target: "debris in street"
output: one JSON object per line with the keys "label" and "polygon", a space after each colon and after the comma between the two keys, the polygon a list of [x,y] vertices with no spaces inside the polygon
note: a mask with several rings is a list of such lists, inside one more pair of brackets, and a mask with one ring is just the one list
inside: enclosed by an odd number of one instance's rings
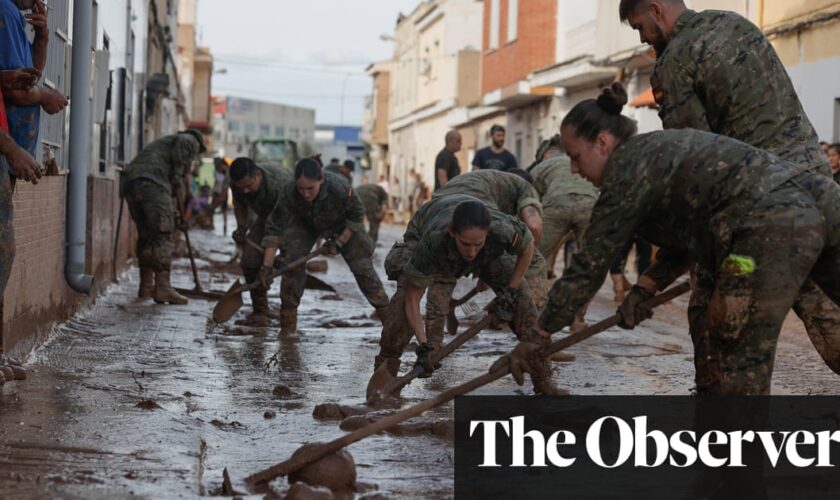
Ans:
{"label": "debris in street", "polygon": [[[334,492],[345,494],[354,490],[357,476],[355,462],[350,453],[343,449],[326,456],[290,474],[288,478],[290,483],[303,482],[315,486],[323,486]],[[292,456],[304,454],[308,451],[321,445],[321,443],[311,443],[303,446],[296,451]]]}
{"label": "debris in street", "polygon": [[220,429],[225,430],[234,430],[247,428],[245,425],[237,421],[225,422],[218,419],[213,419],[210,423],[214,426]]}
{"label": "debris in street", "polygon": [[315,406],[312,413],[313,417],[317,420],[329,421],[330,420],[342,420],[350,416],[364,414],[370,411],[372,408],[365,406],[352,406],[342,405],[335,403],[323,403]]}
{"label": "debris in street", "polygon": [[274,411],[268,410],[264,412],[263,417],[266,419],[271,419],[275,418],[276,414]]}
{"label": "debris in street", "polygon": [[[406,436],[429,435],[442,438],[448,441],[454,441],[454,419],[444,418],[446,419],[421,419],[418,421],[400,424],[389,428],[383,432],[396,436]],[[373,423],[394,413],[392,412],[373,412],[368,414],[349,416],[340,423],[340,429],[346,431],[353,431]]]}
{"label": "debris in street", "polygon": [[155,401],[150,399],[146,399],[139,402],[134,406],[144,410],[154,410],[161,409],[161,406]]}
{"label": "debris in street", "polygon": [[290,399],[300,396],[287,386],[282,384],[277,384],[273,389],[272,394],[276,397],[280,399]]}

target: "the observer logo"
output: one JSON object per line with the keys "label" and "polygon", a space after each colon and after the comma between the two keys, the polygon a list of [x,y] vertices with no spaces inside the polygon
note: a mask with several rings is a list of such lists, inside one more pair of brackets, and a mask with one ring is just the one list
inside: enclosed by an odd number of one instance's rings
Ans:
{"label": "the observer logo", "polygon": [[[603,416],[594,421],[582,437],[569,430],[557,430],[547,435],[536,429],[526,430],[526,417],[516,416],[506,420],[471,420],[469,426],[469,437],[482,439],[483,460],[478,467],[546,467],[551,466],[565,468],[574,466],[579,457],[565,455],[563,450],[572,448],[584,439],[586,454],[589,460],[599,467],[609,469],[631,464],[636,467],[654,468],[666,465],[683,468],[701,464],[709,468],[744,467],[744,449],[746,445],[757,444],[772,467],[776,467],[782,457],[796,468],[819,467],[835,467],[836,457],[832,456],[831,443],[840,443],[840,431],[763,431],[743,430],[729,431],[711,430],[700,433],[690,430],[679,430],[670,433],[648,428],[648,416],[636,416],[629,420],[615,416]],[[610,432],[618,431],[617,451],[608,459],[602,451],[602,434],[609,425],[615,426]],[[511,452],[507,461],[497,453],[497,437],[500,433],[509,440]],[[530,441],[530,453],[526,455],[526,445]]]}

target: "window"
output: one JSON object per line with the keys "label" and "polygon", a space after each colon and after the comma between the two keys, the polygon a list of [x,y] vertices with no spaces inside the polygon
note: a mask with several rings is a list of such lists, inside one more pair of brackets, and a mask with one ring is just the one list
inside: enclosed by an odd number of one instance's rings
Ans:
{"label": "window", "polygon": [[284,127],[275,127],[275,136],[278,137],[283,137],[285,136],[285,132]]}
{"label": "window", "polygon": [[271,136],[271,126],[269,125],[260,125],[260,136],[267,137]]}
{"label": "window", "polygon": [[521,133],[517,133],[515,140],[515,154],[517,162],[521,165],[522,161],[523,145],[523,139]]}
{"label": "window", "polygon": [[518,0],[508,0],[507,35],[507,42],[512,42],[516,40],[518,35]]}
{"label": "window", "polygon": [[237,121],[229,121],[227,125],[227,128],[228,132],[234,133],[238,133],[240,130],[240,123]]}
{"label": "window", "polygon": [[298,129],[294,128],[290,128],[289,131],[289,135],[291,139],[298,139]]}
{"label": "window", "polygon": [[500,0],[491,0],[490,21],[489,49],[492,50],[497,49],[499,45],[500,17]]}
{"label": "window", "polygon": [[245,135],[250,137],[254,136],[254,135],[256,131],[256,127],[254,123],[246,122],[245,125],[244,129]]}

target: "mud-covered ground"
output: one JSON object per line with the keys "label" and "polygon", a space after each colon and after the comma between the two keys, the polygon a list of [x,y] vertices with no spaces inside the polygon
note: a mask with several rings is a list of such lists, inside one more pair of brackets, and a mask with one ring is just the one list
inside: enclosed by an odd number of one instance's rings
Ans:
{"label": "mud-covered ground", "polygon": [[[29,357],[29,379],[0,387],[0,495],[4,498],[50,497],[79,498],[147,497],[164,498],[212,495],[221,485],[224,467],[235,483],[254,472],[284,459],[305,442],[330,440],[343,434],[336,421],[318,422],[311,415],[317,403],[362,404],[380,329],[341,258],[330,258],[327,272],[316,275],[337,288],[339,298],[327,292],[307,291],[300,312],[301,339],[294,341],[277,339],[278,327],[254,328],[234,325],[248,307],[226,325],[213,325],[209,318],[213,303],[195,298],[186,306],[163,306],[136,299],[137,272],[133,269],[99,299],[95,308],[56,328],[49,342]],[[656,317],[635,331],[609,330],[570,350],[578,360],[557,365],[556,381],[576,394],[688,394],[692,386],[691,347],[685,324],[686,297],[657,310]],[[351,446],[365,495],[447,497],[452,495],[453,446],[447,438],[424,432],[410,436],[377,435]],[[840,386],[811,346],[798,320],[788,319],[778,350],[774,394],[838,394]],[[514,341],[510,333],[487,331],[458,350],[432,379],[416,381],[403,391],[405,406],[485,372],[496,357],[510,349]],[[199,252],[200,278],[205,289],[225,290],[236,277],[228,263],[234,247],[218,223],[216,233],[192,231],[192,239]],[[614,313],[611,288],[605,285],[587,313],[590,324]],[[391,243],[402,234],[399,227],[385,227],[375,256],[377,271]],[[507,378],[480,390],[480,394],[530,394]],[[177,286],[192,288],[187,259],[179,259],[172,279]],[[431,411],[425,420],[452,418],[452,404]],[[474,312],[491,298],[486,292],[458,313]],[[456,291],[458,297],[473,285],[465,280]],[[281,493],[287,483],[282,478],[271,485]],[[415,357],[407,351],[403,365],[406,370]],[[264,365],[276,354],[277,363],[267,371]],[[279,307],[277,284],[270,300]],[[394,283],[385,282],[390,293]]]}

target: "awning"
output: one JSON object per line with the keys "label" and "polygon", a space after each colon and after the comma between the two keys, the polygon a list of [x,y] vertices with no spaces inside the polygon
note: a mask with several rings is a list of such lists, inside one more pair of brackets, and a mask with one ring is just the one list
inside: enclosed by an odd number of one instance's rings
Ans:
{"label": "awning", "polygon": [[654,108],[654,109],[658,107],[657,103],[655,101],[652,89],[651,87],[644,92],[629,102],[629,106],[637,108],[643,107]]}

